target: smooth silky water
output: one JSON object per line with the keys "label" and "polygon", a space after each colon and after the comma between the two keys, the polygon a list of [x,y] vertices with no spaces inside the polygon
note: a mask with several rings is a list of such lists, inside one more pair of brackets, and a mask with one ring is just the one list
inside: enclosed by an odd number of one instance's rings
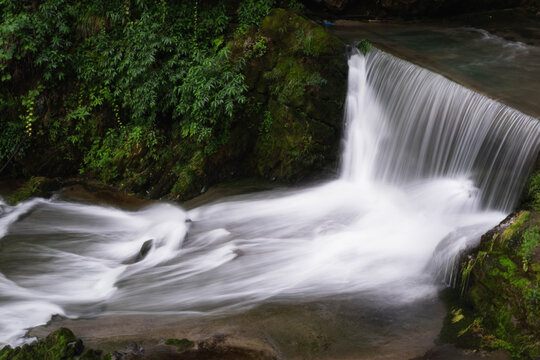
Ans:
{"label": "smooth silky water", "polygon": [[[381,321],[371,319],[358,309],[358,323],[408,321],[402,310],[423,305],[433,299],[445,280],[438,275],[464,247],[476,243],[480,236],[503,219],[514,208],[522,186],[540,148],[540,123],[535,119],[471,91],[436,74],[374,49],[366,57],[356,52],[350,56],[348,90],[345,115],[345,134],[341,173],[337,180],[307,189],[277,190],[234,197],[187,211],[175,204],[159,203],[134,212],[52,199],[34,199],[12,206],[0,202],[0,344],[20,344],[27,329],[48,321],[54,313],[71,318],[115,316],[124,314],[185,316],[190,317],[242,313],[263,304],[313,304],[343,299],[361,309],[373,308]],[[146,241],[153,240],[153,247],[142,261],[132,262]],[[350,319],[355,313],[348,304]],[[415,331],[405,326],[403,331]]]}

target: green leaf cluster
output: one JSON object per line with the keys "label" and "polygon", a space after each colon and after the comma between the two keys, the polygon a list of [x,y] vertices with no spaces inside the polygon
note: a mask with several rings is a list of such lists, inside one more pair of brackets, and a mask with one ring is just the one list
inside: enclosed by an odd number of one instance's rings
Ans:
{"label": "green leaf cluster", "polygon": [[224,43],[234,30],[234,23],[266,15],[274,2],[243,2],[238,13],[239,20],[233,18],[236,11],[229,2],[209,3],[195,1],[90,0],[86,1],[66,0],[0,0],[0,80],[0,109],[4,113],[0,123],[0,161],[6,161],[23,137],[32,136],[18,151],[18,158],[32,155],[31,147],[47,146],[58,160],[68,160],[71,167],[93,172],[103,165],[102,179],[108,181],[124,176],[118,161],[134,155],[131,145],[136,139],[142,139],[141,147],[155,153],[155,139],[166,136],[167,140],[195,142],[207,155],[216,152],[228,139],[235,112],[245,101],[246,86],[241,61],[232,61]]}
{"label": "green leaf cluster", "polygon": [[238,18],[240,26],[259,25],[264,17],[268,15],[275,3],[275,0],[245,0],[240,3],[238,11]]}
{"label": "green leaf cluster", "polygon": [[540,244],[540,235],[538,227],[533,228],[528,230],[523,234],[522,241],[520,248],[518,252],[522,259],[523,269],[525,271],[527,271],[529,266],[531,263],[534,249]]}
{"label": "green leaf cluster", "polygon": [[531,175],[528,186],[526,195],[530,198],[531,206],[534,211],[540,212],[540,171],[537,171]]}

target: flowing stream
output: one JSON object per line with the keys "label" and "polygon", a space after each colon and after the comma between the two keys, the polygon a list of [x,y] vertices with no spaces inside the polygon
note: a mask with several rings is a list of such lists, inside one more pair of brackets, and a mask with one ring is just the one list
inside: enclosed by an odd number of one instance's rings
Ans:
{"label": "flowing stream", "polygon": [[[433,295],[442,284],[432,269],[441,267],[506,216],[513,209],[528,173],[540,149],[540,124],[537,120],[450,81],[441,76],[375,49],[365,57],[356,52],[350,56],[343,159],[339,179],[313,188],[278,190],[235,197],[187,211],[174,204],[160,203],[135,212],[58,200],[33,199],[12,207],[0,201],[0,342],[15,345],[25,342],[26,329],[47,322],[54,313],[74,318],[122,314],[183,314],[190,316],[241,311],[265,302],[280,301],[302,302],[350,295],[388,305],[410,303]],[[145,258],[135,260],[144,243],[152,245]]]}

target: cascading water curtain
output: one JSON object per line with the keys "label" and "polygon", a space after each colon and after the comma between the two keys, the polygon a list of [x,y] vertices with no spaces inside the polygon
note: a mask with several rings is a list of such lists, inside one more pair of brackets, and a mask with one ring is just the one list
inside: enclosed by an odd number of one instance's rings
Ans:
{"label": "cascading water curtain", "polygon": [[362,55],[356,54],[350,60],[352,72],[360,72],[359,76],[350,78],[346,112],[346,122],[348,129],[348,141],[344,157],[343,177],[351,179],[366,177],[396,184],[408,183],[423,179],[445,177],[470,179],[480,191],[481,207],[497,209],[507,212],[512,210],[540,149],[540,121],[468,89],[432,72],[373,48],[362,64]]}

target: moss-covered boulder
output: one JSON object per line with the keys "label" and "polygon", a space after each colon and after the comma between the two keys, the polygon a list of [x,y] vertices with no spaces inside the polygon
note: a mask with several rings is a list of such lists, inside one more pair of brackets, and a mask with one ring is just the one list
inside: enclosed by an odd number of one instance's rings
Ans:
{"label": "moss-covered boulder", "polygon": [[84,349],[82,341],[76,338],[72,331],[66,328],[61,328],[49,334],[44,340],[30,345],[26,344],[21,347],[12,348],[7,346],[0,350],[0,360],[65,360],[74,359],[81,355]]}
{"label": "moss-covered boulder", "polygon": [[489,349],[507,349],[515,359],[537,359],[540,355],[540,214],[534,211],[522,210],[510,216],[498,226],[483,236],[479,246],[463,258],[461,273],[461,284],[458,289],[462,299],[454,301],[442,332],[442,340],[456,343],[465,347],[479,347]]}
{"label": "moss-covered boulder", "polygon": [[51,191],[57,190],[60,186],[60,181],[57,179],[51,179],[43,177],[32,177],[27,181],[14,192],[7,200],[14,205],[15,205],[22,201],[26,200],[32,197],[47,197]]}
{"label": "moss-covered boulder", "polygon": [[[347,66],[345,45],[338,39],[326,32],[324,28],[290,10],[274,9],[263,21],[259,28],[253,27],[238,36],[228,45],[235,59],[246,61],[245,74],[248,87],[248,102],[241,120],[236,124],[251,136],[241,141],[232,136],[237,151],[238,143],[244,142],[244,166],[256,175],[269,179],[295,181],[334,165],[337,161],[342,125],[342,116],[346,87]],[[235,152],[228,146],[224,151]]]}

